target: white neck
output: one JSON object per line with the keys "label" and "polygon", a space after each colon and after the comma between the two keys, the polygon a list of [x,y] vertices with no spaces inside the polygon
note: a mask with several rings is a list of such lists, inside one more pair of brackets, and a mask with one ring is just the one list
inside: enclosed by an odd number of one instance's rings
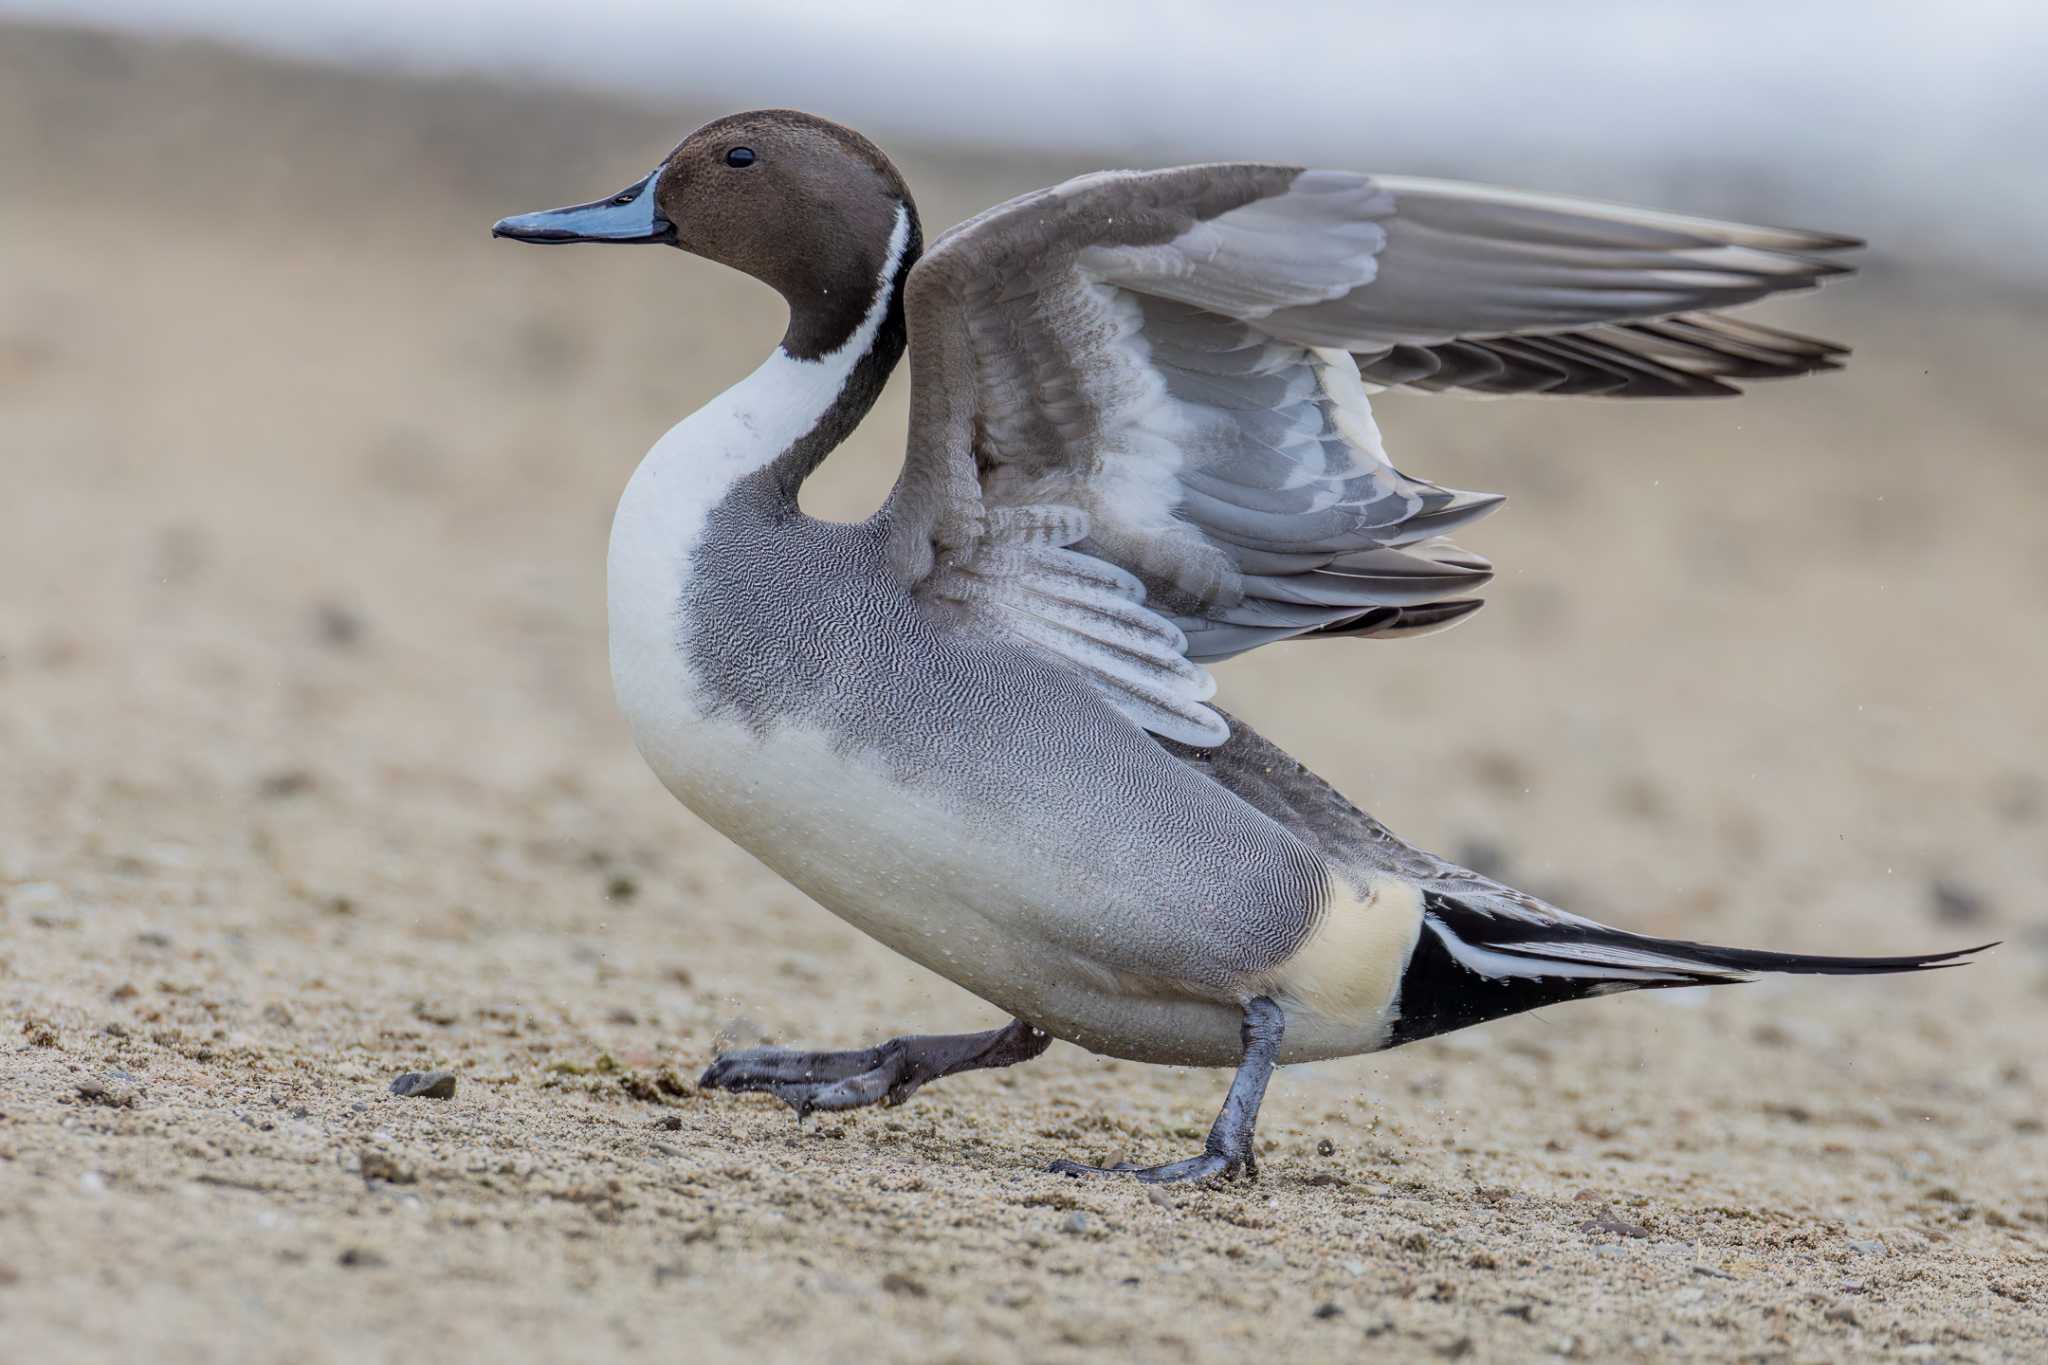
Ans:
{"label": "white neck", "polygon": [[[779,347],[758,369],[670,429],[651,449],[629,481],[615,514],[608,558],[608,594],[614,684],[638,731],[641,722],[628,691],[666,686],[683,664],[677,651],[676,609],[708,516],[742,480],[766,468],[820,424],[875,341],[887,315],[910,235],[910,210],[900,206],[874,296],[859,326],[838,349],[812,360],[797,359]],[[683,705],[684,696],[671,693],[666,705]]]}

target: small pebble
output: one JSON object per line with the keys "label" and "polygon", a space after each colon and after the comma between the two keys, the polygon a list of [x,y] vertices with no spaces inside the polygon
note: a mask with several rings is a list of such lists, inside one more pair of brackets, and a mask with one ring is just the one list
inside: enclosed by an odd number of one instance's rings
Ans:
{"label": "small pebble", "polygon": [[1344,1310],[1336,1304],[1325,1302],[1314,1309],[1312,1315],[1316,1320],[1327,1320],[1342,1316]]}
{"label": "small pebble", "polygon": [[1327,1137],[1318,1142],[1316,1149],[1318,1155],[1324,1157],[1333,1156],[1336,1152],[1335,1144]]}
{"label": "small pebble", "polygon": [[1863,1255],[1878,1256],[1887,1255],[1888,1249],[1882,1241],[1874,1239],[1863,1239],[1859,1240],[1851,1240],[1846,1244],[1850,1250]]}
{"label": "small pebble", "polygon": [[1068,1215],[1061,1225],[1061,1232],[1071,1235],[1081,1235],[1087,1233],[1090,1227],[1090,1221],[1085,1213],[1077,1210]]}
{"label": "small pebble", "polygon": [[925,1285],[908,1275],[893,1271],[884,1275],[880,1285],[884,1291],[895,1294],[918,1298],[928,1297],[929,1291]]}
{"label": "small pebble", "polygon": [[1617,1217],[1604,1207],[1598,1216],[1577,1225],[1577,1230],[1587,1233],[1634,1238],[1647,1238],[1653,1235],[1647,1227]]}
{"label": "small pebble", "polygon": [[359,1171],[365,1182],[380,1181],[394,1185],[409,1185],[417,1182],[417,1173],[387,1153],[366,1149],[359,1156]]}
{"label": "small pebble", "polygon": [[108,1082],[97,1078],[90,1078],[77,1085],[77,1095],[82,1102],[116,1108],[135,1108],[138,1103],[138,1094],[134,1086],[123,1081]]}
{"label": "small pebble", "polygon": [[357,1268],[373,1268],[387,1264],[386,1258],[376,1250],[360,1247],[350,1247],[341,1252],[337,1262],[344,1267]]}
{"label": "small pebble", "polygon": [[447,1071],[407,1072],[394,1079],[389,1088],[391,1093],[402,1097],[444,1099],[453,1098],[456,1088],[456,1075]]}

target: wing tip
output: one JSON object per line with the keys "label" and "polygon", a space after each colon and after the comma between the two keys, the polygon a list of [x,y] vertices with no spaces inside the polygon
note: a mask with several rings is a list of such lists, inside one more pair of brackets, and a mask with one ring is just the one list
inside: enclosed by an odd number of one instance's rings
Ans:
{"label": "wing tip", "polygon": [[1459,624],[1486,604],[1483,598],[1464,598],[1412,606],[1376,607],[1359,615],[1305,633],[1299,638],[1411,639],[1443,632]]}
{"label": "wing tip", "polygon": [[[1792,230],[1805,240],[1799,250],[1823,252],[1858,250],[1868,246],[1867,240],[1858,236],[1818,230]],[[1854,267],[1842,267],[1849,270]]]}

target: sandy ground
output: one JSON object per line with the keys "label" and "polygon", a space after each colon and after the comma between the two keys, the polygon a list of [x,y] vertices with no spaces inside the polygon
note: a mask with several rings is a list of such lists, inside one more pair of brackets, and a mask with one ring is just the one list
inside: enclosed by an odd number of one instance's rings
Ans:
{"label": "sandy ground", "polygon": [[[721,1034],[839,1045],[996,1022],[990,1008],[860,938],[691,820],[640,766],[609,701],[602,633],[602,545],[613,497],[663,426],[754,364],[779,324],[756,286],[675,256],[521,251],[485,237],[498,214],[587,197],[637,177],[690,117],[468,85],[339,77],[232,57],[14,30],[0,36],[0,979],[0,1361],[1424,1359],[2048,1359],[2048,898],[2048,504],[2041,295],[1921,275],[1880,253],[1868,277],[1775,314],[1858,345],[1853,371],[1716,405],[1383,402],[1389,440],[1413,470],[1515,499],[1469,540],[1504,566],[1490,611],[1427,643],[1286,649],[1224,670],[1225,699],[1419,842],[1486,861],[1573,907],[1648,931],[1800,950],[1895,952],[2007,940],[1970,969],[1909,979],[1787,981],[1572,1005],[1382,1055],[1282,1072],[1265,1109],[1262,1184],[1159,1193],[1038,1174],[1054,1156],[1172,1158],[1200,1141],[1225,1078],[1110,1062],[1060,1044],[1033,1066],[934,1085],[907,1106],[798,1126],[770,1099],[694,1092]],[[935,225],[1073,168],[905,153]],[[901,381],[815,502],[848,513],[876,497],[900,448]],[[390,1096],[398,1072],[454,1070],[450,1101]]]}

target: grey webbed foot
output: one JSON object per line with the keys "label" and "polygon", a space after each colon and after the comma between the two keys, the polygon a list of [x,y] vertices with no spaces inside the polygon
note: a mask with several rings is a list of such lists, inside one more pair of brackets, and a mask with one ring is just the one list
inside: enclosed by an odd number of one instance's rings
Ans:
{"label": "grey webbed foot", "polygon": [[1267,997],[1257,997],[1245,1004],[1242,1031],[1244,1055],[1222,1108],[1208,1136],[1202,1155],[1147,1168],[1125,1161],[1109,1167],[1099,1167],[1062,1159],[1049,1164],[1048,1172],[1067,1175],[1129,1175],[1146,1184],[1202,1181],[1220,1177],[1233,1180],[1241,1170],[1255,1181],[1259,1171],[1253,1144],[1257,1116],[1284,1032],[1285,1017],[1279,1007]]}
{"label": "grey webbed foot", "polygon": [[813,1112],[902,1103],[927,1082],[962,1071],[1009,1066],[1038,1056],[1050,1044],[1050,1035],[1020,1020],[995,1030],[967,1035],[925,1035],[894,1038],[869,1049],[829,1052],[758,1048],[729,1052],[717,1058],[698,1081],[701,1088],[771,1092],[794,1110],[800,1121]]}
{"label": "grey webbed foot", "polygon": [[1076,1176],[1091,1175],[1129,1175],[1144,1183],[1198,1182],[1218,1177],[1234,1180],[1241,1170],[1256,1182],[1258,1175],[1257,1162],[1249,1150],[1237,1155],[1205,1150],[1201,1155],[1145,1168],[1128,1161],[1105,1167],[1093,1166],[1065,1159],[1056,1160],[1047,1166],[1048,1173]]}

